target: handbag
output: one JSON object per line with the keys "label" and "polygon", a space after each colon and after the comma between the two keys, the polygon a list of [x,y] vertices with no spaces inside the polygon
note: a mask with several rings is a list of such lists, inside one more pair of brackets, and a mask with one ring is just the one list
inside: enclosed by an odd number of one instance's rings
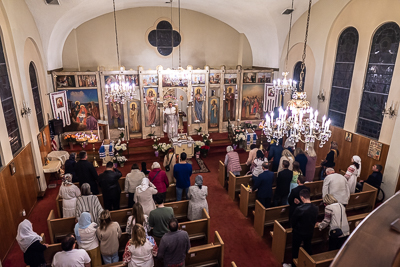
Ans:
{"label": "handbag", "polygon": [[168,165],[165,166],[165,169],[168,173],[170,170],[170,165],[174,156],[175,155],[172,155]]}
{"label": "handbag", "polygon": [[341,230],[342,224],[342,206],[339,202],[340,209],[341,211],[340,228],[335,228],[337,229],[330,230],[329,235],[330,237],[334,238],[338,238],[343,235],[342,228]]}

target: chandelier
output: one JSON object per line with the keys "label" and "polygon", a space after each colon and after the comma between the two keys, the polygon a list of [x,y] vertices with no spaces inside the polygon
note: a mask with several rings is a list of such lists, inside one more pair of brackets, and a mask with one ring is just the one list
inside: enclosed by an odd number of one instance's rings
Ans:
{"label": "chandelier", "polygon": [[[279,108],[279,114],[274,120],[274,111],[266,115],[265,119],[260,123],[259,128],[262,129],[268,140],[270,142],[272,138],[276,139],[280,139],[285,136],[295,143],[302,142],[308,144],[313,143],[317,140],[321,142],[318,146],[322,147],[328,141],[331,136],[331,132],[329,129],[331,122],[330,118],[327,120],[325,114],[322,118],[322,123],[317,122],[319,110],[313,110],[310,106],[310,102],[306,99],[307,97],[306,92],[303,92],[304,78],[304,73],[306,53],[307,42],[309,23],[312,1],[310,0],[309,5],[306,30],[303,54],[302,59],[302,66],[300,75],[299,92],[294,91],[292,95],[292,99],[288,101],[286,110]],[[286,81],[287,72],[284,72],[284,77],[285,85],[281,88],[288,88],[292,85],[291,81]],[[278,81],[277,88],[279,88],[280,84]],[[280,92],[285,92],[285,89]]]}
{"label": "chandelier", "polygon": [[[289,52],[291,32],[292,26],[292,16],[293,12],[292,11],[290,14],[290,20],[289,31],[288,36],[287,51],[285,62],[285,71],[282,73],[283,79],[274,80],[272,89],[274,93],[278,94],[279,93],[283,95],[284,94],[291,94],[291,93],[296,91],[296,88],[297,82],[291,79],[287,80],[287,74],[288,76],[289,72],[287,72],[287,65]],[[292,0],[292,4],[291,9],[293,11],[293,1],[295,0]]]}
{"label": "chandelier", "polygon": [[113,0],[113,6],[114,24],[116,40],[116,50],[117,56],[118,66],[120,66],[120,73],[115,76],[115,81],[110,84],[105,85],[105,97],[107,105],[111,101],[116,103],[123,104],[130,100],[132,100],[135,95],[136,97],[135,84],[132,84],[128,81],[126,81],[124,73],[125,69],[124,67],[120,65],[119,45],[118,40],[117,22],[116,17],[115,0]]}

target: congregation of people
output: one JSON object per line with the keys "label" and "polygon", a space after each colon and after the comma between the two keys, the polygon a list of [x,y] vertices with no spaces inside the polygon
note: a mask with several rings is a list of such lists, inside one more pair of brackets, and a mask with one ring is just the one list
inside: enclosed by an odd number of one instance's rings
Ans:
{"label": "congregation of people", "polygon": [[[201,219],[204,207],[208,211],[208,205],[207,201],[208,189],[203,183],[203,178],[200,174],[195,177],[195,183],[191,186],[192,165],[188,163],[186,153],[181,153],[178,161],[175,152],[171,148],[164,160],[165,172],[157,161],[153,163],[149,171],[146,167],[146,163],[142,162],[141,171],[138,164],[134,163],[130,172],[126,175],[124,189],[128,199],[128,207],[133,209],[127,221],[125,231],[130,238],[126,245],[122,259],[118,256],[119,246],[119,240],[123,232],[119,223],[112,220],[111,211],[120,209],[120,203],[121,189],[119,183],[122,174],[111,162],[107,162],[105,171],[99,175],[91,163],[87,161],[87,155],[85,151],[79,152],[79,161],[75,161],[76,154],[71,154],[65,165],[66,171],[58,194],[62,200],[63,218],[76,217],[76,226],[61,242],[62,251],[56,253],[53,258],[52,266],[56,267],[73,266],[98,266],[121,261],[128,266],[140,266],[149,267],[154,266],[155,261],[162,261],[164,266],[184,266],[187,252],[190,248],[189,236],[185,230],[179,230],[179,223],[174,214],[173,208],[164,206],[167,189],[171,184],[176,184],[176,200],[189,199],[187,220],[193,221]],[[49,244],[42,244],[42,237],[34,232],[30,221],[25,220],[19,224],[17,240],[20,247],[24,254],[25,263],[31,267],[40,266],[47,266],[43,254]],[[103,195],[103,207],[98,199],[99,187]],[[73,183],[79,181],[80,188]]]}
{"label": "congregation of people", "polygon": [[[321,222],[317,222],[318,212],[318,207],[312,204],[310,198],[310,190],[307,186],[307,183],[315,181],[315,172],[317,164],[317,155],[312,145],[307,145],[305,151],[299,147],[295,148],[295,143],[288,138],[282,147],[282,140],[273,139],[267,149],[262,151],[255,144],[251,145],[246,165],[251,168],[247,175],[252,175],[250,181],[251,187],[249,192],[256,192],[256,199],[265,207],[289,205],[289,222],[293,230],[292,251],[292,259],[298,258],[299,248],[302,243],[305,250],[311,255],[311,242],[316,225],[320,230],[330,227],[329,240],[329,250],[339,249],[343,244],[349,235],[349,227],[345,208],[348,203],[351,194],[362,190],[363,184],[365,182],[379,189],[382,181],[382,165],[374,165],[372,169],[373,173],[365,180],[357,181],[361,173],[361,158],[355,154],[351,159],[351,163],[344,175],[335,172],[334,168],[339,154],[338,146],[335,141],[331,142],[330,150],[324,160],[320,163],[321,171],[319,179],[323,180],[322,193],[323,204],[325,205],[325,213],[324,218]],[[227,168],[227,172],[231,171],[235,176],[239,176],[242,170],[238,153],[228,146],[224,162]],[[277,172],[275,191],[273,195],[274,172]],[[285,262],[284,266],[292,266]]]}

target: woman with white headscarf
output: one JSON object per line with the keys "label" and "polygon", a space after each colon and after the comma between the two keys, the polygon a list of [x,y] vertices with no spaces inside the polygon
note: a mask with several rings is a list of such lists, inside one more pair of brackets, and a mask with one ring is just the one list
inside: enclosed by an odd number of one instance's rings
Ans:
{"label": "woman with white headscarf", "polygon": [[71,182],[73,178],[72,174],[66,173],[64,176],[64,178],[59,190],[59,195],[63,200],[63,218],[69,217],[73,217],[75,216],[76,204],[77,197],[81,196],[81,192],[79,188]]}
{"label": "woman with white headscarf", "polygon": [[136,189],[134,196],[134,201],[135,203],[139,203],[142,205],[143,209],[145,215],[149,216],[150,212],[156,208],[153,198],[153,195],[158,193],[157,189],[155,188],[153,184],[150,184],[150,180],[147,178],[143,178],[141,184]]}
{"label": "woman with white headscarf", "polygon": [[189,200],[188,209],[188,216],[187,216],[189,220],[198,220],[203,218],[202,215],[202,211],[204,207],[208,213],[208,204],[206,198],[208,194],[208,190],[207,186],[203,186],[203,178],[201,175],[197,175],[195,179],[195,185],[189,187],[187,196]]}
{"label": "woman with white headscarf", "polygon": [[25,264],[34,267],[39,267],[46,266],[46,262],[44,256],[44,250],[49,246],[46,244],[41,244],[42,237],[35,233],[32,228],[32,223],[26,219],[20,223],[18,227],[16,239],[20,247],[24,254],[24,258]]}
{"label": "woman with white headscarf", "polygon": [[361,159],[359,156],[355,155],[352,158],[352,165],[349,166],[345,175],[343,176],[347,179],[350,191],[351,194],[356,192],[355,191],[357,182],[357,178],[360,177],[361,171]]}
{"label": "woman with white headscarf", "polygon": [[78,223],[76,223],[74,231],[75,233],[76,239],[80,248],[85,250],[88,254],[91,259],[91,266],[98,266],[102,264],[99,243],[96,233],[98,226],[95,222],[92,222],[90,213],[84,211],[79,218]]}

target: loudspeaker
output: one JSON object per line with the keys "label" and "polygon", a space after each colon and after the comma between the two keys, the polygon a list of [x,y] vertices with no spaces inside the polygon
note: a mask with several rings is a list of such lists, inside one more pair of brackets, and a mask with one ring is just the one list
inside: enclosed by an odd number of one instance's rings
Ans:
{"label": "loudspeaker", "polygon": [[54,119],[49,121],[50,130],[52,130],[54,135],[58,135],[63,133],[63,121],[60,119]]}

